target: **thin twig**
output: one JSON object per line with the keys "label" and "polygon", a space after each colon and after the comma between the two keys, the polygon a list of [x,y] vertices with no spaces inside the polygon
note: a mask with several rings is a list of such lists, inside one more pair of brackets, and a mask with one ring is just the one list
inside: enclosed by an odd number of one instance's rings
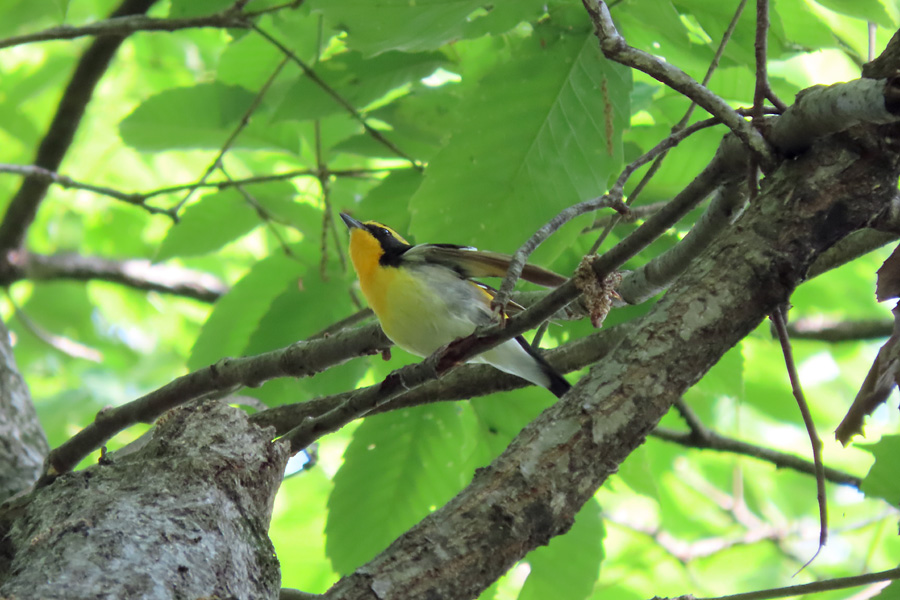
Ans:
{"label": "thin twig", "polygon": [[179,211],[191,197],[198,187],[205,183],[214,170],[220,165],[223,158],[243,130],[249,125],[251,117],[257,109],[276,78],[289,61],[287,57],[284,57],[260,89],[234,129],[225,141],[217,155],[198,182],[189,188],[187,193],[179,203],[172,209],[176,218]]}
{"label": "thin twig", "polygon": [[611,207],[622,214],[627,214],[628,210],[621,200],[621,194],[617,198],[612,192],[603,196],[582,202],[567,208],[559,213],[538,230],[512,255],[507,272],[498,291],[493,300],[493,305],[503,313],[505,309],[514,286],[526,264],[528,258],[540,244],[548,238],[562,226],[578,216],[604,208]]}
{"label": "thin twig", "polygon": [[706,442],[709,438],[710,431],[705,427],[697,415],[687,404],[682,397],[675,401],[674,406],[684,420],[690,430],[692,436],[697,438],[698,442]]}
{"label": "thin twig", "polygon": [[[661,427],[657,427],[650,435],[665,441],[693,448],[740,454],[768,462],[779,468],[785,468],[809,475],[816,476],[816,465],[812,462],[793,455],[724,436],[704,427],[700,436],[696,435],[695,431],[680,432]],[[824,472],[825,479],[833,483],[851,486],[859,489],[862,478],[830,467],[825,467]]]}
{"label": "thin twig", "polygon": [[823,317],[811,317],[792,320],[788,325],[788,333],[793,340],[800,339],[822,341],[832,343],[837,343],[849,341],[857,341],[884,340],[892,335],[894,328],[894,323],[892,319],[852,321],[836,321]]}
{"label": "thin twig", "polygon": [[354,313],[348,317],[330,325],[309,337],[307,341],[328,337],[334,334],[375,316],[371,308],[365,308]]}
{"label": "thin twig", "polygon": [[[0,163],[0,172],[18,175],[28,178],[41,179],[67,189],[76,189],[88,191],[138,206],[152,214],[163,214],[171,217],[174,213],[171,208],[164,209],[146,204],[147,200],[157,196],[181,192],[194,188],[214,188],[220,190],[226,189],[239,185],[250,185],[289,180],[301,177],[315,177],[319,172],[315,169],[300,169],[268,175],[261,175],[238,179],[199,183],[195,182],[164,187],[145,192],[126,192],[112,188],[78,181],[72,178],[38,166]],[[386,172],[409,169],[409,166],[393,167],[347,169],[328,171],[328,176],[338,178],[349,177],[353,178],[374,176]]]}
{"label": "thin twig", "polygon": [[875,573],[826,580],[805,584],[756,591],[712,598],[698,598],[694,600],[764,600],[796,596],[803,596],[807,594],[861,586],[867,584],[900,579],[900,567]]}
{"label": "thin twig", "polygon": [[[636,170],[655,159],[654,163],[633,193],[629,195],[625,205],[629,207],[638,197],[643,185],[653,176],[668,152],[689,136],[698,131],[719,124],[717,119],[708,119],[703,121],[699,121],[686,128],[677,126],[673,128],[670,134],[649,151],[628,165],[619,176],[607,196],[620,199],[624,196],[624,188],[627,181]],[[622,215],[615,215],[591,248],[589,254],[595,253],[608,235],[622,217]]]}
{"label": "thin twig", "polygon": [[607,58],[644,72],[660,82],[690,98],[732,130],[751,152],[759,157],[761,164],[768,168],[776,163],[775,156],[762,136],[721,98],[702,86],[681,70],[644,51],[629,46],[616,28],[605,2],[597,0],[582,0],[594,25],[601,49]]}
{"label": "thin twig", "polygon": [[48,184],[52,183],[67,189],[76,189],[88,191],[101,195],[106,196],[138,206],[152,214],[164,214],[172,218],[173,216],[170,210],[148,205],[145,201],[147,197],[137,194],[132,194],[113,189],[108,187],[78,182],[69,177],[35,165],[24,165],[0,164],[0,173],[8,173],[20,175],[26,178],[38,180]]}
{"label": "thin twig", "polygon": [[359,111],[321,78],[316,72],[292,51],[273,36],[255,24],[251,24],[252,29],[276,47],[288,58],[300,67],[304,74],[330,96],[352,117],[362,125],[367,134],[386,147],[399,157],[409,162],[412,167],[420,170],[424,167],[417,161],[409,156],[377,130],[373,128]]}
{"label": "thin twig", "polygon": [[[245,189],[243,185],[235,184],[237,190],[245,200],[254,210],[276,239],[281,247],[284,254],[294,260],[299,260],[279,230],[275,226],[276,218],[251,194]],[[220,162],[219,171],[230,181],[231,177]]]}
{"label": "thin twig", "polygon": [[[741,0],[738,5],[733,16],[720,41],[713,58],[700,85],[706,87],[720,62],[726,47],[731,38],[746,4],[747,0]],[[646,186],[659,170],[668,153],[669,149],[665,149],[654,161],[651,166],[628,196],[626,203],[630,208]],[[620,222],[620,217],[614,216],[590,249],[591,255],[597,251],[616,225]],[[670,132],[670,136],[684,129],[691,117],[697,105],[695,101],[691,100],[690,105],[682,117]]]}
{"label": "thin twig", "polygon": [[214,14],[188,18],[162,19],[149,17],[142,15],[134,15],[110,18],[80,26],[63,25],[36,32],[10,37],[0,40],[0,49],[25,44],[44,41],[74,39],[80,37],[114,35],[124,37],[138,31],[165,31],[169,32],[191,28],[247,28],[246,15],[226,11]]}
{"label": "thin twig", "polygon": [[100,364],[103,360],[103,353],[96,349],[85,345],[70,338],[53,333],[34,322],[22,308],[15,302],[7,289],[4,289],[5,296],[12,307],[16,318],[26,330],[39,340],[59,352],[72,358],[81,359]]}
{"label": "thin twig", "polygon": [[785,310],[782,305],[775,309],[770,317],[774,324],[780,340],[793,392],[797,402],[810,439],[814,463],[816,468],[817,496],[819,506],[820,526],[819,546],[812,558],[803,566],[801,570],[807,566],[815,559],[827,541],[827,503],[825,491],[825,483],[824,466],[821,455],[822,449],[822,443],[816,431],[815,425],[803,393],[793,355],[787,328]]}

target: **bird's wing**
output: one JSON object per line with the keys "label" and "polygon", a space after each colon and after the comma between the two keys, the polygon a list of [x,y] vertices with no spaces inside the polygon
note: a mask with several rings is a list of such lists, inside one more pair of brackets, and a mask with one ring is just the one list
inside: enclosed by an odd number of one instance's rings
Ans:
{"label": "bird's wing", "polygon": [[[478,250],[472,247],[443,244],[422,244],[415,246],[406,252],[404,260],[419,260],[426,263],[438,264],[454,270],[466,278],[483,277],[505,277],[511,260],[511,255],[494,252]],[[561,275],[540,267],[528,264],[523,270],[521,278],[536,284],[547,287],[556,287],[563,284],[567,279]]]}
{"label": "bird's wing", "polygon": [[[515,315],[524,311],[525,309],[523,306],[512,300],[509,300],[505,309],[506,315],[509,316]],[[498,290],[481,282],[475,281],[468,282],[478,287],[489,296],[491,300],[497,295]]]}

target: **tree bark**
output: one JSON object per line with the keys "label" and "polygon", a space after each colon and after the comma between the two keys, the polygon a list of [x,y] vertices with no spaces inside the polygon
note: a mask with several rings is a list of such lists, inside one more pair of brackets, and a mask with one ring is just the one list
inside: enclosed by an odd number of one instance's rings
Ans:
{"label": "tree bark", "polygon": [[275,493],[282,478],[288,454],[286,444],[271,441],[273,431],[250,424],[245,413],[216,401],[176,409],[161,418],[145,447],[123,456],[119,453],[88,469],[62,476],[52,484],[4,506],[0,519],[3,543],[0,549],[0,597],[43,600],[112,599],[277,598],[280,585],[279,566],[267,533]]}
{"label": "tree bark", "polygon": [[11,346],[9,334],[4,325],[0,321],[0,502],[29,487],[40,475],[44,459],[49,452],[49,446],[44,432],[38,421],[34,406],[27,386],[18,370]]}

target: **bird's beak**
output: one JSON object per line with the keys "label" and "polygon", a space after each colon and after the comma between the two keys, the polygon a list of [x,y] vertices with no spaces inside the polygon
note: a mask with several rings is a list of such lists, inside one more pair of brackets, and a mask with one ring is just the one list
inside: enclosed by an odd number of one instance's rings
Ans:
{"label": "bird's beak", "polygon": [[344,222],[347,227],[352,230],[354,228],[364,229],[365,227],[363,223],[355,219],[349,215],[345,213],[340,213],[340,216]]}

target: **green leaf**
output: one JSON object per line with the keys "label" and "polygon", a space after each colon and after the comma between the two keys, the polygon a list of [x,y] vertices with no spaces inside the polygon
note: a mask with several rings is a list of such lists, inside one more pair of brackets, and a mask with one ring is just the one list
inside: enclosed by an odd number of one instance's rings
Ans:
{"label": "green leaf", "polygon": [[295,285],[303,269],[299,264],[279,252],[260,261],[217,302],[202,328],[192,349],[188,365],[189,369],[197,369],[229,356],[237,356],[243,351],[252,332],[256,329],[261,318],[266,314],[273,300],[291,285]]}
{"label": "green leaf", "polygon": [[900,504],[900,464],[897,459],[900,455],[900,435],[883,436],[878,443],[867,447],[875,457],[875,462],[861,484],[861,491],[870,497],[879,497],[884,499],[893,506]]}
{"label": "green leaf", "polygon": [[[359,110],[380,99],[391,91],[417,81],[431,74],[438,68],[449,63],[441,53],[419,53],[413,54],[391,51],[366,60],[359,52],[348,52],[334,56],[316,66],[316,73],[342,98]],[[307,77],[302,77],[291,87],[275,114],[275,120],[290,119],[304,120],[317,118],[346,111],[337,101],[317,83]]]}
{"label": "green leaf", "polygon": [[[120,134],[126,144],[143,151],[156,151],[180,148],[194,148],[217,149],[223,145],[253,102],[255,95],[241,87],[216,82],[199,84],[192,87],[169,89],[147,99],[120,123]],[[241,133],[234,142],[233,147],[270,148],[296,150],[296,137],[289,128],[274,129],[258,116]]]}
{"label": "green leaf", "polygon": [[[629,113],[630,72],[602,58],[593,34],[559,34],[554,30],[541,28],[514,49],[517,61],[503,64],[485,77],[463,102],[459,113],[467,116],[446,146],[430,162],[422,185],[411,201],[412,220],[411,229],[419,241],[459,243],[512,253],[527,237],[561,209],[603,193],[612,174],[617,171],[623,158],[619,132],[606,139],[607,122],[617,133],[627,121]],[[570,244],[581,229],[576,224],[558,233],[541,248],[545,256],[553,256]]]}
{"label": "green leaf", "polygon": [[421,184],[423,177],[421,172],[414,169],[407,169],[392,172],[367,194],[356,207],[352,207],[352,212],[364,220],[375,220],[388,224],[397,231],[405,231],[409,225],[409,212],[408,208],[409,200]]}
{"label": "green leaf", "polygon": [[178,223],[172,225],[156,256],[156,260],[161,261],[177,256],[191,256],[205,254],[216,250],[245,234],[260,224],[260,219],[255,210],[237,190],[231,188],[220,192],[208,194],[185,209]]}
{"label": "green leaf", "polygon": [[870,21],[887,28],[892,29],[896,29],[896,24],[887,11],[881,1],[877,0],[815,0],[820,4],[836,12],[866,21]]}
{"label": "green leaf", "polygon": [[260,36],[256,35],[245,35],[231,42],[223,52],[218,65],[218,80],[222,83],[236,86],[240,86],[244,89],[259,89],[270,77],[283,59],[283,54],[272,44]]}
{"label": "green leaf", "polygon": [[396,537],[448,500],[468,482],[472,474],[466,458],[476,445],[472,436],[474,421],[466,406],[446,403],[401,410],[368,417],[356,431],[344,455],[344,462],[334,479],[334,489],[328,503],[328,518],[325,530],[327,538],[326,552],[338,573],[347,574],[385,548]]}
{"label": "green leaf", "polygon": [[527,555],[524,560],[531,566],[530,573],[518,596],[518,600],[543,600],[549,598],[565,598],[569,600],[577,600],[589,597],[593,589],[604,554],[603,547],[605,528],[602,520],[600,507],[596,500],[590,499],[575,516],[575,522],[570,531],[551,540],[548,546],[536,549]]}
{"label": "green leaf", "polygon": [[435,49],[450,40],[462,37],[467,21],[467,16],[484,4],[481,0],[458,0],[451,2],[444,0],[419,0],[412,2],[405,0],[383,0],[377,3],[361,2],[357,0],[310,0],[309,5],[315,10],[321,11],[329,22],[351,33],[348,37],[349,46],[367,55],[393,50],[412,52]]}
{"label": "green leaf", "polygon": [[707,423],[713,416],[715,407],[719,398],[726,397],[739,401],[744,399],[744,359],[740,343],[729,351],[685,394],[685,400],[694,412]]}
{"label": "green leaf", "polygon": [[778,0],[777,4],[772,5],[775,9],[775,13],[782,23],[787,39],[805,48],[818,49],[832,47],[839,47],[838,38],[829,26],[821,18],[816,12],[809,10],[808,4],[803,0]]}
{"label": "green leaf", "polygon": [[[369,113],[373,121],[381,121],[391,127],[382,133],[394,144],[410,155],[422,160],[429,160],[449,139],[448,131],[453,125],[452,118],[458,116],[454,110],[459,102],[458,86],[454,84],[446,84],[438,88],[415,88],[407,95],[401,97],[384,106]],[[395,157],[394,152],[368,134],[364,133],[347,139],[336,146],[335,150],[373,157]]]}
{"label": "green leaf", "polygon": [[894,580],[877,595],[873,597],[873,600],[900,600],[900,581]]}
{"label": "green leaf", "polygon": [[346,281],[332,277],[327,281],[323,281],[318,273],[312,273],[308,276],[298,280],[297,284],[286,287],[283,292],[273,299],[266,313],[248,341],[245,350],[245,354],[255,354],[285,346],[297,341],[304,339],[352,313],[355,309],[347,290],[349,286]]}

